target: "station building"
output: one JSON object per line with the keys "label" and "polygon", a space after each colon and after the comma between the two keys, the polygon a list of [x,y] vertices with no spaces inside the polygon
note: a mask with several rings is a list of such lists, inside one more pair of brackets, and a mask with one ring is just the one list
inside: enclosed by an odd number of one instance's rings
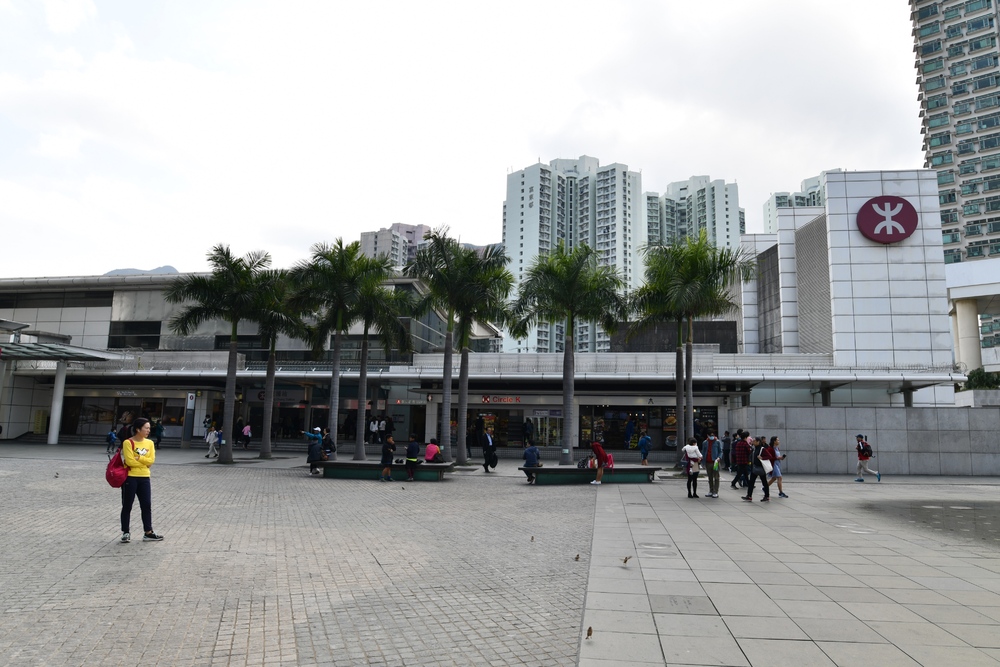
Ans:
{"label": "station building", "polygon": [[[737,351],[721,352],[719,345],[697,344],[693,362],[696,418],[701,427],[795,437],[811,452],[800,472],[821,472],[848,464],[854,433],[883,434],[907,455],[896,467],[900,473],[936,469],[906,452],[913,430],[937,434],[953,427],[950,418],[935,416],[934,424],[917,423],[911,416],[961,412],[968,425],[968,408],[955,408],[955,386],[966,379],[954,356],[935,172],[826,172],[824,205],[779,210],[776,233],[744,236],[741,243],[753,253],[757,277],[738,289]],[[176,276],[138,276],[0,279],[0,320],[4,320],[14,343],[0,344],[0,439],[47,431],[51,443],[61,435],[104,434],[125,412],[163,420],[167,438],[201,437],[203,417],[221,418],[229,334],[224,323],[208,323],[192,336],[174,336],[167,323],[180,307],[164,302],[163,291]],[[521,446],[528,421],[538,445],[558,448],[565,428],[581,447],[600,435],[612,450],[630,447],[641,429],[648,429],[657,449],[676,447],[674,353],[577,353],[574,416],[562,414],[562,354],[498,354],[497,330],[481,324],[470,360],[468,424],[480,417],[494,429],[500,445]],[[397,433],[412,432],[426,439],[439,433],[444,323],[438,314],[409,322],[415,353],[372,351],[365,402],[377,413],[392,416]],[[274,436],[291,438],[313,425],[326,425],[329,416],[330,360],[311,360],[306,342],[280,339],[275,401]],[[264,402],[265,357],[252,322],[240,328],[239,415],[259,431]],[[345,361],[342,377],[340,415],[342,425],[357,408],[358,364]],[[982,423],[983,431],[1000,429],[1000,411]],[[832,463],[821,452],[826,441],[838,441]],[[399,277],[396,288],[421,291],[421,284]],[[348,353],[356,353],[360,332],[352,332]],[[452,381],[459,382],[456,354]]]}

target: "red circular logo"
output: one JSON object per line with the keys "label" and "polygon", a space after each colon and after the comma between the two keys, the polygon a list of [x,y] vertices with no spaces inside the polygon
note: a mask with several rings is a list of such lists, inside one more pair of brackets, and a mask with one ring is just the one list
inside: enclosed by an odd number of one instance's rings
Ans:
{"label": "red circular logo", "polygon": [[918,225],[918,214],[913,205],[903,198],[896,196],[881,196],[870,199],[862,206],[857,215],[857,225],[862,234],[869,239],[876,242],[886,244],[899,242],[909,237],[916,229]]}

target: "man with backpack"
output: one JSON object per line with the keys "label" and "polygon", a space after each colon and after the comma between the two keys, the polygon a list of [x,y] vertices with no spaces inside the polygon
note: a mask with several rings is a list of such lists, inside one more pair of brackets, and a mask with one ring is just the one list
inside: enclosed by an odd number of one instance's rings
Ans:
{"label": "man with backpack", "polygon": [[873,471],[868,466],[868,461],[875,456],[870,444],[866,441],[866,437],[859,433],[856,437],[856,449],[858,458],[857,469],[857,477],[854,482],[864,482],[863,472],[867,472],[875,475],[878,482],[881,482],[881,475],[877,470]]}

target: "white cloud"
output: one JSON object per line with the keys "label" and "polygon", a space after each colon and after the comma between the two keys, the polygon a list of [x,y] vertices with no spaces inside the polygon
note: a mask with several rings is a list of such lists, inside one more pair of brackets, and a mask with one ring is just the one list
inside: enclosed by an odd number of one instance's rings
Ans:
{"label": "white cloud", "polygon": [[[741,204],[753,222],[770,191],[788,190],[825,168],[916,168],[922,163],[908,15],[905,8],[873,6],[868,0],[843,0],[834,7],[814,0],[717,1],[707,21],[703,8],[684,3],[628,2],[614,4],[514,1],[500,5],[449,2],[313,3],[228,2],[208,5],[136,4],[129,13],[82,2],[45,14],[54,33],[34,33],[29,17],[15,17],[6,28],[28,39],[31,62],[0,61],[0,133],[13,148],[0,158],[0,226],[46,225],[54,237],[72,239],[74,250],[60,268],[72,274],[105,254],[80,250],[113,238],[155,238],[156,263],[201,270],[206,250],[214,243],[230,242],[236,250],[271,249],[279,266],[306,256],[310,244],[399,222],[447,225],[466,241],[484,243],[499,240],[506,172],[535,162],[587,154],[642,170],[645,189],[662,191],[666,184],[700,173],[740,183]],[[35,275],[53,270],[24,254],[4,263],[8,275]]]}
{"label": "white cloud", "polygon": [[92,0],[43,0],[47,25],[53,33],[66,34],[75,32],[87,21],[97,16],[97,9]]}

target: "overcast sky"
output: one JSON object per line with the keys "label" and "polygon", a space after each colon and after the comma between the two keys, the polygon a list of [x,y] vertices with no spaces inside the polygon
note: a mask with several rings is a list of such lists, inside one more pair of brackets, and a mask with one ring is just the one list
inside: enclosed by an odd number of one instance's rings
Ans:
{"label": "overcast sky", "polygon": [[213,244],[228,243],[236,253],[270,250],[276,266],[292,266],[318,241],[358,240],[361,233],[398,222],[448,227],[463,241],[480,244],[500,241],[506,174],[539,161],[587,155],[642,171],[643,190],[663,191],[667,183],[702,174],[738,183],[749,231],[762,229],[762,204],[772,191],[795,191],[801,181],[826,169],[913,169],[923,165],[909,9],[900,0],[528,1],[304,1],[0,0],[0,277],[101,274],[113,268],[171,265],[182,271],[207,270],[205,255]]}

